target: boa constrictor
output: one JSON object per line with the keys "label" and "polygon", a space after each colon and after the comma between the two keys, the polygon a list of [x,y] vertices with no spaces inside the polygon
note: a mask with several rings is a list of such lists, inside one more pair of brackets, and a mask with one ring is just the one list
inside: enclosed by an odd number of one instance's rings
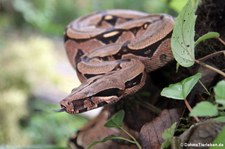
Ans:
{"label": "boa constrictor", "polygon": [[136,92],[144,86],[147,74],[147,73],[155,70],[165,65],[173,59],[170,42],[171,35],[174,23],[174,19],[170,16],[166,14],[149,14],[141,12],[129,10],[109,10],[94,13],[77,19],[68,25],[65,32],[65,47],[70,62],[75,69],[82,84],[77,88],[73,89],[70,95],[63,99],[60,103],[63,110],[71,114],[80,113],[108,104],[114,103],[126,96]]}

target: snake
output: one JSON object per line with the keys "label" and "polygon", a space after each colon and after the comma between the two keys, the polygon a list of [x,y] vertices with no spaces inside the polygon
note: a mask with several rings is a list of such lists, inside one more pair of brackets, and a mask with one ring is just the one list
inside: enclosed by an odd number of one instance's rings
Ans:
{"label": "snake", "polygon": [[171,50],[171,39],[174,23],[174,18],[167,14],[150,14],[134,10],[115,9],[109,10],[94,12],[85,16],[82,16],[69,23],[65,30],[64,37],[64,44],[69,61],[74,69],[81,83],[81,85],[73,89],[70,94],[60,101],[61,108],[69,114],[75,114],[87,111],[109,104],[115,103],[127,96],[135,93],[141,89],[145,84],[148,74],[166,65],[174,59]]}

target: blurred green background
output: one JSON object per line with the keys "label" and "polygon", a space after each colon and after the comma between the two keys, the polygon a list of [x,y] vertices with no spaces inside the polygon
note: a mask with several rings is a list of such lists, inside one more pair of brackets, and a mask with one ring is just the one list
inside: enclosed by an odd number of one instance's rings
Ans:
{"label": "blurred green background", "polygon": [[167,13],[176,16],[187,0],[94,0],[0,0],[0,147],[12,147],[61,148],[65,148],[67,139],[72,133],[84,125],[89,119],[81,115],[71,115],[64,113],[58,113],[53,111],[59,108],[58,101],[64,97],[75,87],[80,85],[76,75],[69,63],[66,56],[63,45],[63,34],[65,26],[71,21],[76,18],[94,11],[109,9],[128,9],[139,10],[151,13]]}

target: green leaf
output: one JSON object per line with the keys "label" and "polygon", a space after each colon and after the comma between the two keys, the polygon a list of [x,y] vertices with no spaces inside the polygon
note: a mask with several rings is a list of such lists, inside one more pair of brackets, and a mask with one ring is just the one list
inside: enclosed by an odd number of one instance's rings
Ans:
{"label": "green leaf", "polygon": [[218,115],[218,113],[217,106],[212,104],[212,103],[207,101],[203,101],[199,103],[193,108],[193,109],[189,115],[192,116],[197,116],[201,117],[208,116],[214,116]]}
{"label": "green leaf", "polygon": [[199,80],[201,77],[201,73],[198,73],[194,75],[185,79],[180,82],[174,84],[170,84],[169,87],[164,88],[161,93],[161,96],[163,96],[174,99],[182,100],[186,99],[186,98],[192,89]]}
{"label": "green leaf", "polygon": [[122,140],[127,141],[131,143],[135,143],[134,142],[128,139],[121,137],[110,135],[112,136],[108,136],[102,139],[103,140],[95,141],[89,145],[88,145],[87,149],[90,149],[96,145],[100,143],[103,143],[110,140]]}
{"label": "green leaf", "polygon": [[205,34],[198,38],[196,42],[195,41],[195,45],[199,44],[199,43],[208,39],[215,38],[217,38],[221,35],[219,33],[215,32],[209,32]]}
{"label": "green leaf", "polygon": [[214,120],[218,122],[225,122],[225,116],[220,116],[213,119]]}
{"label": "green leaf", "polygon": [[170,0],[169,6],[175,10],[175,11],[180,12],[185,4],[186,4],[187,0],[172,0],[171,2]]}
{"label": "green leaf", "polygon": [[223,145],[219,147],[217,146],[210,147],[210,149],[217,149],[221,147],[222,148],[224,148],[225,146],[225,138],[224,140],[225,136],[225,126],[224,126],[221,131],[217,136],[215,140],[214,139],[213,144]]}
{"label": "green leaf", "polygon": [[176,123],[177,125],[176,121],[175,124],[174,122],[172,126],[171,124],[171,127],[167,129],[163,132],[162,137],[164,140],[164,141],[161,146],[161,148],[164,148],[162,149],[167,148],[171,145],[171,140],[174,135],[176,127]]}
{"label": "green leaf", "polygon": [[175,25],[173,31],[171,42],[171,46],[174,57],[179,64],[184,67],[189,67],[193,65],[195,61],[194,48],[195,44],[194,39],[195,32],[194,29],[196,18],[195,12],[196,8],[195,6],[196,6],[197,2],[195,4],[190,0],[189,0],[184,7],[176,19]]}
{"label": "green leaf", "polygon": [[104,126],[109,128],[113,127],[117,128],[122,127],[123,123],[123,121],[125,113],[123,110],[120,110],[120,111],[116,113],[106,122]]}
{"label": "green leaf", "polygon": [[218,82],[216,86],[214,88],[216,102],[220,104],[225,105],[225,81],[223,80],[219,82]]}

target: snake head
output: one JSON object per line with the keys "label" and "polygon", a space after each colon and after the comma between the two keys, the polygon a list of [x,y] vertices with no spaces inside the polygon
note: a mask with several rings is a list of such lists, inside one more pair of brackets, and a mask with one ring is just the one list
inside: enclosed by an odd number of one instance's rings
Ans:
{"label": "snake head", "polygon": [[113,77],[113,75],[108,75],[103,77],[99,76],[88,79],[87,81],[77,88],[73,89],[70,95],[69,95],[60,102],[61,107],[67,112],[71,114],[75,114],[84,112],[93,109],[100,107],[106,104],[110,104],[115,102],[122,98],[124,94],[123,93],[125,89],[125,87],[123,83],[117,78],[119,77]]}
{"label": "snake head", "polygon": [[120,70],[113,71],[108,73],[104,75],[99,75],[88,79],[77,88],[73,89],[70,95],[68,96],[60,102],[61,107],[68,113],[73,114],[84,112],[89,110],[94,109],[107,104],[111,104],[116,102],[122,98],[126,96],[134,93],[143,87],[146,78],[146,74],[144,66],[139,60],[133,60],[121,62]]}

